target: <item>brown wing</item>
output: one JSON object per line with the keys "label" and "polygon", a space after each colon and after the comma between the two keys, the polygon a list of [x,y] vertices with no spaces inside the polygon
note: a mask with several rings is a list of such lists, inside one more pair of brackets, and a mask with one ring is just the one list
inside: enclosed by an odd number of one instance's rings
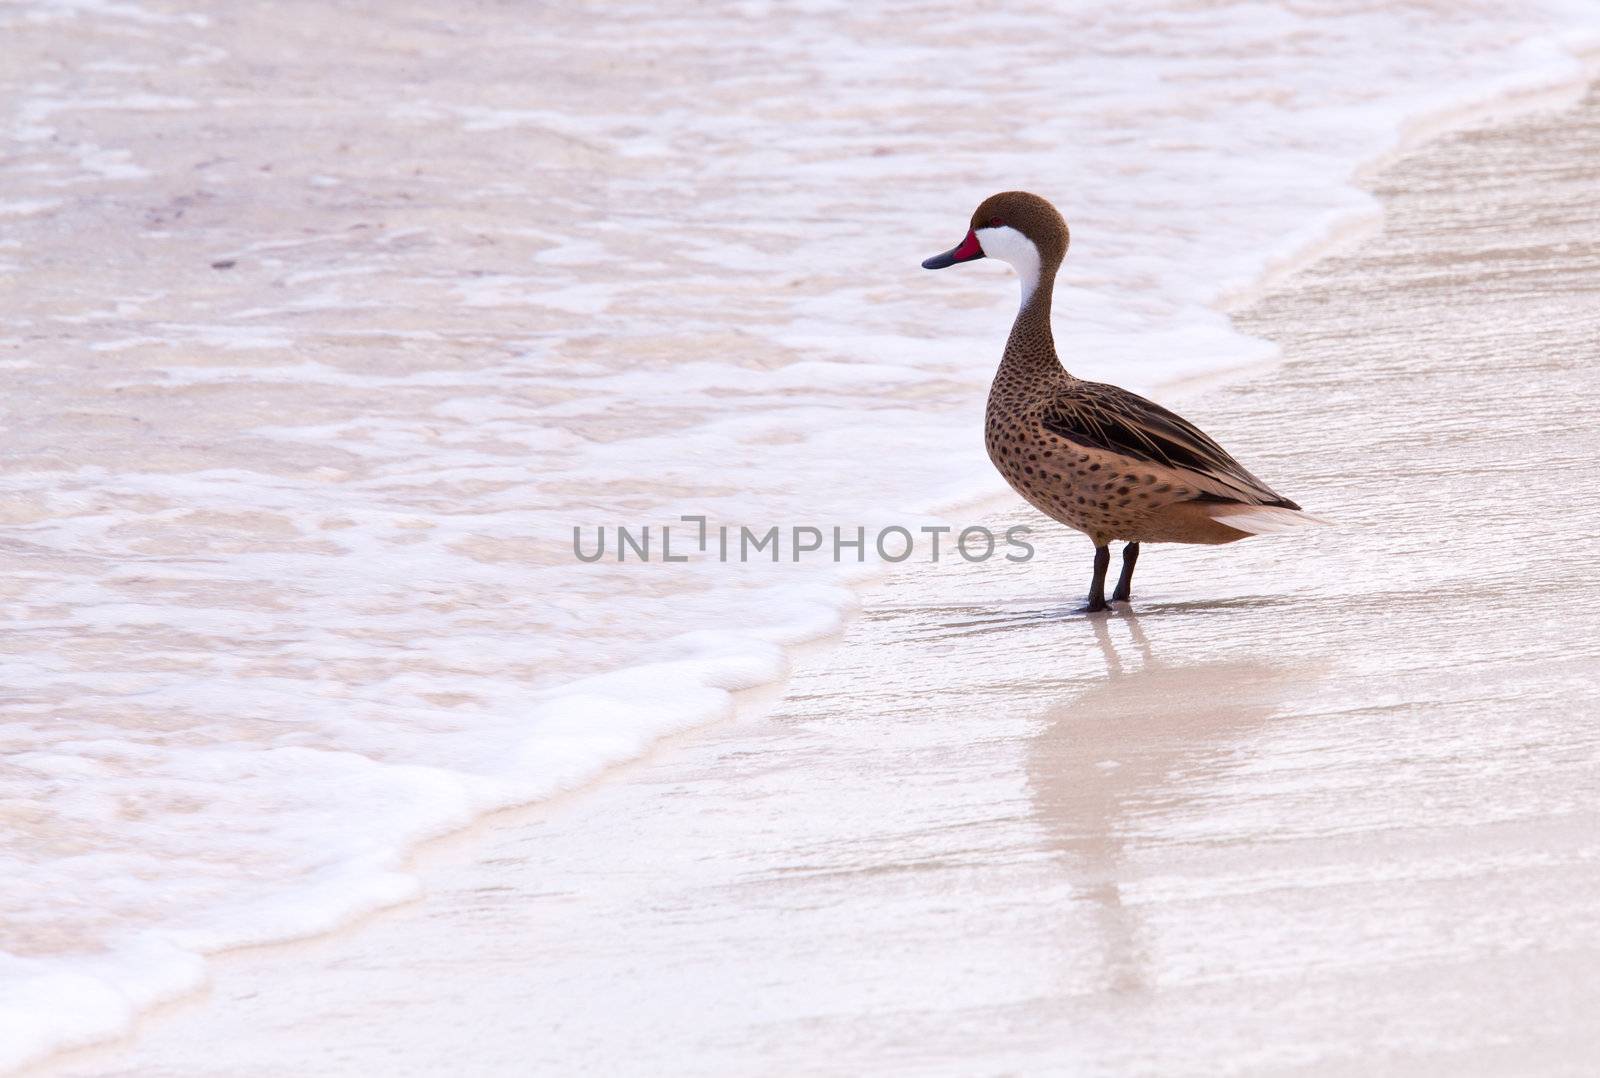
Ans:
{"label": "brown wing", "polygon": [[1102,450],[1196,475],[1219,491],[1201,494],[1200,500],[1233,501],[1299,510],[1299,505],[1275,493],[1197,427],[1171,411],[1126,390],[1106,384],[1083,382],[1060,388],[1040,417],[1044,428],[1076,444]]}

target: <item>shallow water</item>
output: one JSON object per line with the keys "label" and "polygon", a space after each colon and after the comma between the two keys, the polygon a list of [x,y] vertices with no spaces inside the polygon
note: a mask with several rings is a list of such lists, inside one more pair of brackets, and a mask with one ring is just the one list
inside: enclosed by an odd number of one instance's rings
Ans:
{"label": "shallow water", "polygon": [[414,892],[401,860],[413,843],[496,806],[575,784],[671,730],[728,712],[728,691],[781,676],[784,643],[835,630],[852,597],[824,565],[577,565],[569,547],[574,525],[671,523],[686,512],[737,525],[918,523],[936,508],[998,489],[973,431],[1015,290],[995,265],[926,276],[916,262],[959,239],[972,204],[996,187],[1033,187],[1061,203],[1077,236],[1058,307],[1073,317],[1081,372],[1138,386],[1271,356],[1208,305],[1280,259],[1373,213],[1372,201],[1346,184],[1351,168],[1392,146],[1403,121],[1516,87],[1570,80],[1577,66],[1558,41],[1590,8],[1456,5],[1359,12],[1170,5],[1127,14],[1040,5],[981,15],[937,5],[725,5],[676,14],[655,7],[215,6],[44,1],[6,7],[0,257],[9,295],[0,319],[7,447],[1,508],[7,646],[0,814],[6,825],[0,968],[0,1064],[122,1028],[141,1006],[199,983],[202,952],[315,931]]}

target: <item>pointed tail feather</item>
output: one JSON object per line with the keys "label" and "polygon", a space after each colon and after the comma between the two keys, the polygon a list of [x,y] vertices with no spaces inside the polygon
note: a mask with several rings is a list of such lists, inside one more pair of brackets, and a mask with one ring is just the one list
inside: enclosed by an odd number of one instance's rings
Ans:
{"label": "pointed tail feather", "polygon": [[1300,511],[1280,507],[1238,504],[1207,505],[1205,511],[1208,516],[1220,523],[1232,528],[1252,534],[1273,534],[1293,531],[1310,526],[1328,526],[1330,522]]}

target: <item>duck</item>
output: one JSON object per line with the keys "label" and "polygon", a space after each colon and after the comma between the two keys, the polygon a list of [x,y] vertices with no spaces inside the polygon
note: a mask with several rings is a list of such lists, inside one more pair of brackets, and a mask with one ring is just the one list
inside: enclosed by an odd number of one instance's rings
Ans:
{"label": "duck", "polygon": [[985,199],[973,213],[966,236],[956,247],[922,261],[924,269],[940,269],[989,257],[1008,263],[1021,280],[1020,305],[990,390],[985,413],[985,444],[993,465],[1024,500],[1049,518],[1085,534],[1094,544],[1094,561],[1086,612],[1108,611],[1105,589],[1112,542],[1123,542],[1121,571],[1110,602],[1132,602],[1132,577],[1143,543],[1227,544],[1255,535],[1286,532],[1323,522],[1265,484],[1193,423],[1160,405],[1116,385],[1087,381],[1067,372],[1057,354],[1052,333],[1051,308],[1056,275],[1070,243],[1068,223],[1047,199],[1024,191],[1006,191]]}

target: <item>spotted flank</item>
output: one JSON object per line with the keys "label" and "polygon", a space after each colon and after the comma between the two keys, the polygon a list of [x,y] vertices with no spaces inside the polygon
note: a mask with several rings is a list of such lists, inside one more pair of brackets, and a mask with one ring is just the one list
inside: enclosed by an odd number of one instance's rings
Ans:
{"label": "spotted flank", "polygon": [[1275,493],[1241,465],[1217,443],[1185,419],[1155,403],[1113,385],[1073,380],[1057,388],[1039,419],[1044,430],[1081,445],[1180,472],[1214,496],[1250,504],[1276,506],[1298,511],[1298,504]]}

